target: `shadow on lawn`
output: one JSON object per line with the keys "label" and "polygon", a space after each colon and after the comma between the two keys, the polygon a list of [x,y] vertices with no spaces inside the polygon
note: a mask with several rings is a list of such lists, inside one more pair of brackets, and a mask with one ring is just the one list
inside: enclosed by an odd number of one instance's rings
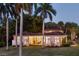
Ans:
{"label": "shadow on lawn", "polygon": [[[25,56],[79,56],[79,47],[46,47],[42,48],[42,46],[31,46],[27,47],[23,47],[22,50],[22,55]],[[4,46],[4,48],[0,48],[0,55],[3,56],[1,55],[6,56],[18,56],[19,54],[19,48],[17,47],[18,48],[14,47],[10,46],[12,47],[9,47],[9,50],[6,50]]]}

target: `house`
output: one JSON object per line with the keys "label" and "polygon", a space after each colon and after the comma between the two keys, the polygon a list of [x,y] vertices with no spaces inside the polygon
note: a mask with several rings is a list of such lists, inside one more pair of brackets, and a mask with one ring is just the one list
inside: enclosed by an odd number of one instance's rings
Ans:
{"label": "house", "polygon": [[[30,45],[42,45],[42,43],[44,43],[45,46],[62,46],[63,43],[63,39],[67,43],[67,35],[64,33],[64,30],[61,28],[60,27],[56,27],[56,26],[51,28],[46,28],[44,33],[44,40],[43,39],[42,33],[28,33],[28,32],[23,33],[23,39],[22,39],[22,44],[23,46],[30,46]],[[12,46],[15,46],[16,45],[16,36],[15,35],[13,36],[13,40],[12,40]],[[20,44],[20,36],[19,35],[17,36],[17,44],[19,45]],[[44,42],[43,42],[44,41]]]}

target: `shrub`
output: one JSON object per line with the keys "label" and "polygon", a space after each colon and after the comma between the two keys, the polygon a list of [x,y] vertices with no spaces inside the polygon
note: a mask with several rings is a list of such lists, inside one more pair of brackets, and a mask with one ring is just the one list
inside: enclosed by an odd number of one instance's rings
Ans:
{"label": "shrub", "polygon": [[68,39],[66,43],[66,38],[63,38],[62,42],[62,46],[67,47],[69,47],[71,43],[70,39],[69,41]]}
{"label": "shrub", "polygon": [[69,47],[70,45],[70,43],[67,43],[62,45],[65,47]]}
{"label": "shrub", "polygon": [[5,46],[5,42],[1,40],[0,43],[0,47],[1,47]]}

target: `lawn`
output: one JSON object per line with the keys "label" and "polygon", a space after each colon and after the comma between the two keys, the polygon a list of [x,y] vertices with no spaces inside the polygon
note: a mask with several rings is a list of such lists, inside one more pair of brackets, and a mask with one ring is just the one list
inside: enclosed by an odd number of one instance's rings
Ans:
{"label": "lawn", "polygon": [[[23,47],[22,51],[23,49],[22,53],[23,51],[22,55],[25,56],[79,56],[79,47],[57,47],[47,48],[49,47],[42,48],[38,46],[32,46],[28,47]],[[6,50],[4,46],[3,48],[0,48],[0,55],[3,56],[18,56],[19,48],[13,47],[9,47],[9,50]]]}

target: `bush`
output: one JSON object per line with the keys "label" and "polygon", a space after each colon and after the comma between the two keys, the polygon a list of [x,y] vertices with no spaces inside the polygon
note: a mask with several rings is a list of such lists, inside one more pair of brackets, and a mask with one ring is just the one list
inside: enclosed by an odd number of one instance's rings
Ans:
{"label": "bush", "polygon": [[67,43],[62,45],[65,47],[69,47],[70,45],[70,43]]}
{"label": "bush", "polygon": [[5,42],[4,41],[0,41],[0,47],[1,47],[5,46]]}
{"label": "bush", "polygon": [[62,46],[67,47],[69,47],[71,43],[70,39],[69,41],[68,39],[66,43],[66,38],[63,38],[62,42]]}

